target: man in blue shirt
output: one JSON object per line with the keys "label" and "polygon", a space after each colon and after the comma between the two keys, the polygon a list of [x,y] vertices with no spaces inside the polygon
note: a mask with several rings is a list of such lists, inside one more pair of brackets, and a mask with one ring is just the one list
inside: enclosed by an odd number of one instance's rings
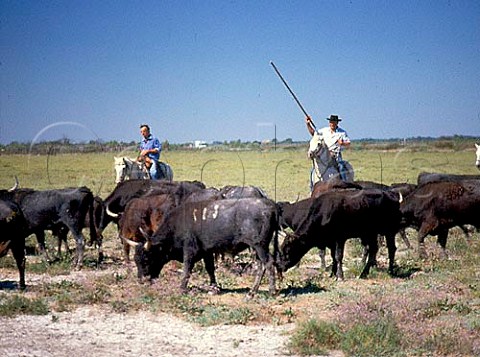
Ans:
{"label": "man in blue shirt", "polygon": [[159,163],[162,146],[159,140],[150,133],[150,127],[146,124],[141,124],[140,127],[140,132],[143,137],[139,147],[140,151],[139,160],[143,160],[149,172],[152,179],[161,179],[161,173]]}

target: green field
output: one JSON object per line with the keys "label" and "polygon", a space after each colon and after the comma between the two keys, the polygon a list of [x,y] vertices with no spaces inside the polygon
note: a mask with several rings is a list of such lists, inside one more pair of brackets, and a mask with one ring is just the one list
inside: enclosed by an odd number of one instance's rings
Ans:
{"label": "green field", "polygon": [[[344,264],[346,281],[338,282],[320,269],[318,255],[315,249],[305,256],[299,267],[289,270],[278,284],[279,296],[268,297],[265,279],[257,297],[247,302],[244,297],[253,281],[253,274],[238,272],[232,262],[218,263],[217,280],[226,292],[212,296],[203,290],[208,278],[201,264],[197,264],[190,283],[196,287],[191,294],[181,295],[178,290],[180,264],[172,262],[165,267],[158,282],[151,285],[139,285],[133,272],[124,267],[115,228],[111,224],[105,233],[105,263],[99,268],[95,267],[96,251],[87,247],[84,270],[98,273],[88,283],[71,281],[70,259],[64,258],[50,265],[44,264],[39,256],[27,255],[26,284],[35,273],[63,277],[60,281],[30,286],[25,293],[0,289],[0,316],[15,316],[19,314],[45,314],[71,310],[83,305],[98,305],[117,313],[133,313],[139,310],[159,311],[171,313],[203,326],[216,324],[295,323],[297,327],[291,337],[290,352],[302,355],[327,354],[329,350],[341,350],[345,356],[469,356],[480,355],[480,274],[480,233],[474,233],[467,239],[461,230],[452,228],[447,245],[449,259],[443,259],[433,236],[426,240],[428,259],[421,260],[398,239],[397,274],[394,278],[387,274],[387,256],[385,246],[380,249],[377,266],[366,280],[356,279],[360,271],[361,245],[354,239],[348,241]],[[162,158],[173,167],[175,180],[198,180],[217,188],[227,185],[253,185],[261,188],[275,201],[292,201],[309,196],[308,176],[311,165],[303,148],[256,151],[164,151]],[[14,183],[14,176],[18,177],[21,187],[48,189],[85,185],[104,199],[114,188],[113,153],[94,154],[46,155],[0,155],[0,187],[9,189]],[[356,169],[356,179],[387,183],[404,182],[415,183],[418,174],[423,171],[462,174],[478,174],[473,150],[350,150],[343,155]],[[10,255],[0,260],[0,280],[17,280],[16,268]],[[408,231],[409,239],[416,249],[415,231]],[[55,242],[49,237],[49,246],[54,250]],[[29,238],[26,243],[33,248],[35,241]],[[135,156],[134,152],[124,153],[117,156]],[[250,256],[246,254],[240,258],[247,262]]]}
{"label": "green field", "polygon": [[[253,185],[262,188],[271,199],[292,201],[309,195],[309,173],[311,163],[303,149],[289,149],[262,151],[171,151],[162,153],[162,158],[173,167],[175,180],[199,180],[209,187],[222,187],[226,185]],[[104,198],[114,189],[113,153],[100,153],[98,154],[20,155],[0,155],[0,187],[7,188],[12,187],[15,174],[18,178],[22,187],[30,187],[36,189],[50,189],[86,185],[95,193]],[[423,171],[464,174],[479,174],[474,164],[474,149],[462,151],[413,152],[408,150],[386,151],[364,150],[352,150],[345,153],[344,158],[352,164],[356,173],[356,179],[380,182],[388,184],[402,182],[416,183],[417,174]],[[124,152],[117,155],[135,157],[135,152]]]}

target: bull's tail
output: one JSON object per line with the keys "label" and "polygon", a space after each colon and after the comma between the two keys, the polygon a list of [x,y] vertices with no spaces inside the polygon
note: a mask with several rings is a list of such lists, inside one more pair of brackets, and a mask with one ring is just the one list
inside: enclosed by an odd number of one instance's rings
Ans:
{"label": "bull's tail", "polygon": [[278,276],[280,281],[283,280],[282,272],[279,268],[278,262],[280,261],[280,254],[278,238],[280,229],[280,223],[281,207],[277,204],[275,204],[276,208],[275,213],[275,218],[273,240],[273,252],[274,266],[276,267]]}
{"label": "bull's tail", "polygon": [[92,246],[95,241],[99,247],[101,246],[101,242],[97,233],[97,230],[95,225],[94,216],[94,198],[93,193],[90,192],[88,196],[88,209],[89,221],[90,239],[90,243]]}

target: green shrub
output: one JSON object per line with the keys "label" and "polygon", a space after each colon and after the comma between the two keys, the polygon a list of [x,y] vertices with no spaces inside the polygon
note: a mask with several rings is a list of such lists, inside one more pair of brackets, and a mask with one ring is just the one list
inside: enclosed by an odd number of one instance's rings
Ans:
{"label": "green shrub", "polygon": [[397,327],[394,320],[383,317],[375,320],[367,324],[356,324],[349,328],[343,336],[340,344],[341,348],[347,355],[354,356],[398,356],[402,355],[401,342],[401,332]]}
{"label": "green shrub", "polygon": [[14,317],[20,314],[31,315],[46,315],[49,311],[48,306],[44,299],[39,298],[29,299],[22,295],[15,294],[11,296],[0,296],[0,316]]}
{"label": "green shrub", "polygon": [[303,355],[319,355],[328,354],[328,350],[332,350],[337,349],[341,341],[342,334],[339,328],[335,324],[324,321],[319,321],[315,319],[311,319],[306,322],[300,323],[290,340],[289,347],[291,352]]}

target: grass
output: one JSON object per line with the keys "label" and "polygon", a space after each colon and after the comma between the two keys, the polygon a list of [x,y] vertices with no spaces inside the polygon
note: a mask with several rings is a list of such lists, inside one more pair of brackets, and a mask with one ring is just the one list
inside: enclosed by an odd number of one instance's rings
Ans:
{"label": "grass", "polygon": [[41,298],[29,298],[23,295],[19,294],[14,294],[10,295],[0,295],[0,316],[10,317],[14,317],[21,314],[28,315],[44,315],[48,314],[49,310],[49,306],[45,299]]}
{"label": "grass", "polygon": [[[397,241],[397,277],[388,276],[386,249],[380,248],[377,267],[372,269],[368,279],[356,280],[360,270],[361,246],[355,239],[347,241],[344,265],[346,281],[340,283],[329,277],[329,273],[320,269],[318,251],[314,249],[306,255],[299,266],[288,271],[277,285],[280,290],[279,296],[269,297],[265,280],[257,297],[245,301],[245,295],[254,282],[253,271],[240,269],[237,263],[218,263],[217,280],[224,290],[220,295],[212,295],[204,288],[208,278],[201,263],[197,265],[191,280],[192,292],[186,296],[179,293],[181,263],[168,263],[159,280],[151,284],[139,284],[133,271],[124,266],[115,227],[111,226],[105,232],[105,263],[97,270],[95,266],[96,250],[86,247],[85,259],[87,263],[79,275],[71,270],[69,255],[48,265],[38,255],[28,255],[26,270],[27,290],[23,293],[9,287],[8,281],[18,281],[16,266],[10,254],[0,260],[0,312],[0,316],[11,317],[21,314],[46,314],[72,310],[83,305],[99,305],[118,313],[145,311],[171,313],[203,326],[219,324],[296,324],[288,349],[299,355],[326,354],[331,350],[341,350],[346,356],[401,356],[480,355],[480,313],[480,233],[475,233],[467,240],[460,230],[451,230],[447,244],[450,259],[442,259],[434,237],[427,239],[428,259],[418,260],[415,250],[407,250],[402,241]],[[221,187],[225,185],[254,185],[263,189],[271,199],[292,201],[309,196],[308,175],[310,164],[303,149],[241,152],[189,151],[164,152],[163,157],[173,168],[176,180],[201,180],[208,186]],[[13,186],[13,174],[18,176],[22,187],[46,189],[85,185],[104,198],[114,189],[113,154],[90,154],[43,156],[0,155],[0,186],[6,188]],[[344,157],[354,165],[358,179],[385,182],[415,182],[420,171],[478,174],[470,151],[447,150],[443,146],[441,152],[426,150],[349,150]],[[56,241],[47,234],[47,245],[55,257]],[[36,275],[48,275],[49,279],[33,283],[28,281]],[[35,251],[36,239],[30,238],[26,240],[30,251]],[[237,261],[248,262],[250,255],[246,254]],[[412,245],[416,247],[414,238],[410,237]],[[133,152],[121,155],[134,156]],[[69,242],[73,249],[71,236]]]}

